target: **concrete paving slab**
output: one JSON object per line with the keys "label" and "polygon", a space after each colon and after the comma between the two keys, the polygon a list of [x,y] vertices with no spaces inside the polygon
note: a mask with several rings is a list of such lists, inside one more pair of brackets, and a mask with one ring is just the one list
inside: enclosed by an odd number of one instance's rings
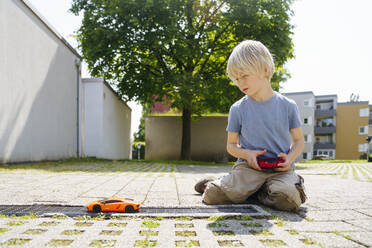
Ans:
{"label": "concrete paving slab", "polygon": [[[249,247],[265,247],[271,245],[282,245],[286,247],[364,247],[371,246],[371,231],[372,204],[369,199],[372,183],[363,179],[353,179],[352,174],[345,176],[331,176],[341,166],[347,168],[345,164],[328,165],[314,171],[307,169],[297,171],[304,176],[308,201],[302,205],[299,213],[284,212],[262,206],[270,212],[254,215],[254,220],[221,219],[207,220],[212,215],[232,218],[241,214],[214,213],[194,215],[182,213],[182,210],[172,214],[166,213],[137,216],[120,216],[128,219],[116,219],[115,214],[104,220],[76,220],[71,217],[64,219],[52,218],[45,216],[31,220],[8,219],[0,217],[0,247],[7,245],[3,242],[16,243],[20,241],[11,239],[24,239],[28,247],[43,247],[46,243],[71,242],[68,247],[86,247],[92,244],[111,245],[115,247],[131,247],[141,244],[151,245],[156,243],[156,247],[164,247],[189,246],[197,243],[202,247],[236,246],[241,245]],[[179,207],[199,209],[207,206],[202,203],[200,194],[194,193],[193,186],[197,180],[208,175],[219,177],[225,175],[231,170],[231,166],[217,166],[140,164],[136,166],[123,163],[116,163],[107,169],[99,163],[64,166],[72,172],[56,172],[52,170],[37,171],[33,170],[7,171],[0,172],[0,204],[60,203],[67,205],[84,205],[88,202],[109,196],[119,196],[142,200],[144,207]],[[151,221],[160,223],[159,227],[152,228],[143,226],[145,216],[151,216],[156,219]],[[56,221],[59,227],[39,226],[40,222]],[[357,166],[372,175],[367,163],[363,167]],[[21,225],[7,225],[17,221],[26,221]],[[94,222],[91,226],[78,225],[77,222],[85,223]],[[190,220],[179,218],[183,216],[195,216]],[[154,229],[158,232],[154,237],[150,231]],[[260,204],[252,204],[263,211]],[[115,222],[117,226],[109,226],[110,222]],[[82,169],[73,172],[73,167]],[[125,223],[125,226],[119,226],[120,222]],[[158,217],[167,217],[158,221]]]}

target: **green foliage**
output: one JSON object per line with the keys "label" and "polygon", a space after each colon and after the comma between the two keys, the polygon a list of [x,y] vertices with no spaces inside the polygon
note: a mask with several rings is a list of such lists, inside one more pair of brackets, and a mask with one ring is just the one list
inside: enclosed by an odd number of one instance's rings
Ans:
{"label": "green foliage", "polygon": [[273,88],[278,90],[280,82],[285,81],[289,75],[284,66],[285,62],[294,57],[291,35],[293,27],[290,23],[290,17],[293,13],[290,9],[291,0],[264,0],[233,0],[229,1],[213,0],[200,1],[194,0],[73,0],[71,10],[76,15],[83,12],[84,16],[82,25],[77,32],[77,37],[81,51],[93,76],[102,76],[110,83],[117,86],[120,95],[126,100],[135,100],[143,104],[152,104],[155,95],[159,101],[165,96],[170,100],[172,108],[182,109],[186,106],[192,107],[192,114],[201,114],[206,111],[227,113],[231,104],[244,95],[229,80],[225,73],[225,69],[228,57],[235,45],[244,40],[249,39],[259,40],[265,44],[274,55],[276,68],[272,81]]}

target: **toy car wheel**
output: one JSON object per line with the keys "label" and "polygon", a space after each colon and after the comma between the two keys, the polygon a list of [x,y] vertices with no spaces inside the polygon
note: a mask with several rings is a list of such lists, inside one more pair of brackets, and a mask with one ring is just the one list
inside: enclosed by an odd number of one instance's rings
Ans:
{"label": "toy car wheel", "polygon": [[93,208],[93,212],[97,212],[95,213],[101,212],[101,207],[98,205],[94,205]]}
{"label": "toy car wheel", "polygon": [[126,206],[125,208],[125,212],[132,213],[134,212],[134,210],[133,206]]}

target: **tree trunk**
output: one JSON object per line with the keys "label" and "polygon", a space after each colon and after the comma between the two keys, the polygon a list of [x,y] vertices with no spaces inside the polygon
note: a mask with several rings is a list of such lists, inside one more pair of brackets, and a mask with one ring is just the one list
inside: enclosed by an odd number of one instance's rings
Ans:
{"label": "tree trunk", "polygon": [[183,108],[182,121],[182,136],[181,155],[181,160],[191,160],[191,107],[189,106],[184,106]]}

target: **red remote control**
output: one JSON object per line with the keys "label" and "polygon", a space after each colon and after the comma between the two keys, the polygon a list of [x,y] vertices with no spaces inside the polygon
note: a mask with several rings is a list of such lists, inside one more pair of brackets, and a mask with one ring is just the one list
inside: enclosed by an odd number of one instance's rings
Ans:
{"label": "red remote control", "polygon": [[259,160],[257,161],[259,166],[264,169],[267,168],[272,168],[277,167],[279,163],[284,163],[285,161],[283,159],[279,158],[267,158],[265,159]]}

